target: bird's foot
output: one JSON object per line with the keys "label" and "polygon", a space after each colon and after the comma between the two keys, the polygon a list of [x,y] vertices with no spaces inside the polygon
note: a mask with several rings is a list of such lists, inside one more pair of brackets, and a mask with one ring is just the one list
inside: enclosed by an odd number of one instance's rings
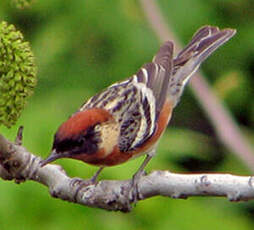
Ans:
{"label": "bird's foot", "polygon": [[103,167],[100,167],[93,176],[89,179],[84,180],[80,178],[75,177],[74,179],[73,177],[70,183],[71,186],[73,187],[77,187],[74,197],[74,201],[76,202],[77,201],[77,197],[81,189],[90,185],[95,185],[97,183],[97,179],[99,175],[103,169]]}
{"label": "bird's foot", "polygon": [[91,185],[95,185],[97,183],[94,179],[93,177],[89,179],[83,179],[76,177],[74,178],[72,178],[70,182],[70,186],[76,188],[75,194],[74,197],[74,201],[77,202],[77,197],[79,193],[83,188],[88,186]]}
{"label": "bird's foot", "polygon": [[131,203],[134,203],[134,205],[136,204],[139,199],[140,199],[139,194],[138,184],[142,176],[146,175],[146,172],[144,171],[138,171],[135,175],[134,173],[131,183],[130,188],[128,192],[129,201],[129,205],[131,205]]}

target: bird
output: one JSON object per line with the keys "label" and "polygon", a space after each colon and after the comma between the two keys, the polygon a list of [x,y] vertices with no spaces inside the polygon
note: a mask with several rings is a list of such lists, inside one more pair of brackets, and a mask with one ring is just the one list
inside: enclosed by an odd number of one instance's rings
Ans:
{"label": "bird", "polygon": [[64,122],[60,126],[55,134],[51,154],[47,159],[41,161],[41,167],[60,158],[70,158],[80,160],[88,164],[100,167],[97,171],[90,180],[91,183],[96,183],[98,176],[103,168],[121,164],[131,159],[144,155],[146,156],[142,164],[132,178],[132,187],[136,188],[146,166],[156,153],[158,143],[166,128],[171,118],[173,110],[178,103],[186,84],[199,67],[202,62],[212,53],[232,37],[236,32],[236,30],[228,28],[220,30],[218,27],[206,25],[202,27],[195,33],[187,46],[174,57],[173,51],[174,45],[172,41],[167,41],[163,43],[159,50],[150,63],[145,64],[132,76],[126,79],[113,84],[101,92],[92,97],[87,101],[73,114]]}

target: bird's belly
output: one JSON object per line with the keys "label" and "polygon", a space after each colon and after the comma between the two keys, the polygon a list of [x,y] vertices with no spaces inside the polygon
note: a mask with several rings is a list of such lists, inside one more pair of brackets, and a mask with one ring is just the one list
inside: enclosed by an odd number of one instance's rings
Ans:
{"label": "bird's belly", "polygon": [[131,158],[132,156],[130,153],[126,152],[125,153],[121,152],[117,146],[115,146],[113,150],[110,154],[106,154],[104,149],[102,149],[96,153],[94,154],[89,155],[85,154],[80,155],[79,160],[83,161],[86,163],[93,165],[105,167],[106,166],[112,166],[120,164],[125,162]]}

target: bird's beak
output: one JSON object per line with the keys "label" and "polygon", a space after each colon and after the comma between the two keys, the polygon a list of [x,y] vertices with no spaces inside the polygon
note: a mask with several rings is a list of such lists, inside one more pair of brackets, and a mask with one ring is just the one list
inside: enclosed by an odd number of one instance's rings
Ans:
{"label": "bird's beak", "polygon": [[61,154],[57,154],[57,153],[54,148],[53,150],[48,158],[44,160],[40,161],[40,166],[42,167],[51,162],[61,157]]}

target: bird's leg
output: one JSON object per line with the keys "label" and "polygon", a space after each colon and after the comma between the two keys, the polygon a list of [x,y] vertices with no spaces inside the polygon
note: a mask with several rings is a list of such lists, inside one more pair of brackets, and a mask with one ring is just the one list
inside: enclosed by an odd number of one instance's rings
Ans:
{"label": "bird's leg", "polygon": [[94,185],[97,181],[97,178],[101,172],[104,168],[105,167],[100,167],[91,178],[90,180]]}
{"label": "bird's leg", "polygon": [[152,158],[154,154],[153,155],[154,151],[154,149],[151,153],[153,154],[147,154],[145,159],[139,168],[137,172],[133,175],[132,180],[131,188],[130,189],[129,194],[132,193],[131,196],[132,194],[132,200],[135,204],[138,198],[138,186],[137,186],[140,179],[144,172],[144,169],[148,163]]}

